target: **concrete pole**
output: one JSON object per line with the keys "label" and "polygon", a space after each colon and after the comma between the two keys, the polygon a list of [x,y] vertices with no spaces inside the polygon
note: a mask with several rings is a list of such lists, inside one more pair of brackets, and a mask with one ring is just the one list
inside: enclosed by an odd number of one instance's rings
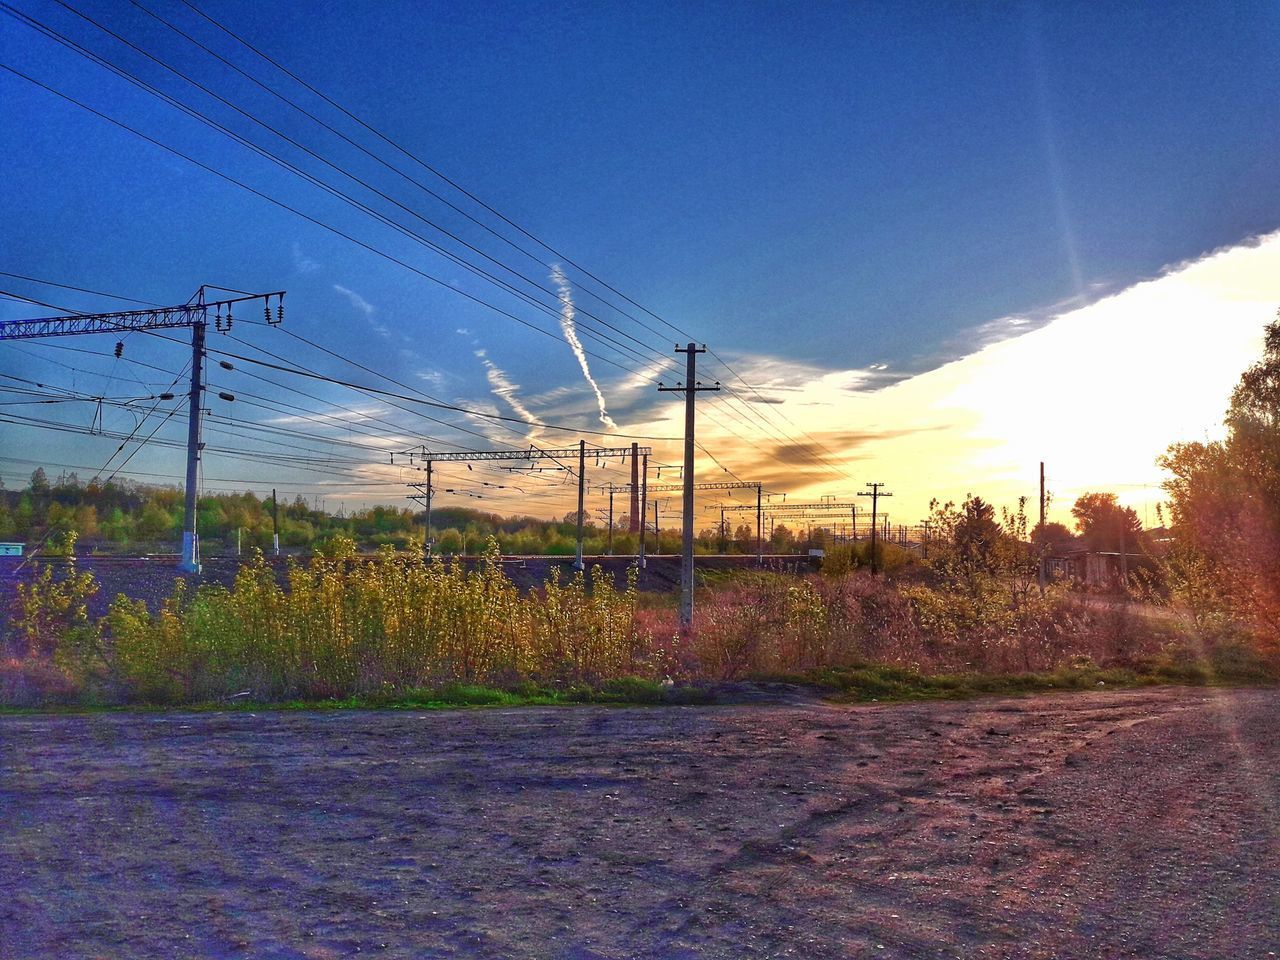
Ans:
{"label": "concrete pole", "polygon": [[198,505],[198,474],[201,448],[200,431],[203,385],[203,361],[206,323],[198,322],[192,325],[192,357],[190,389],[184,521],[179,570],[189,573],[199,573],[200,567],[197,531]]}
{"label": "concrete pole", "polygon": [[762,502],[762,484],[756,484],[757,496],[757,556],[758,564],[763,565],[763,525]]}
{"label": "concrete pole", "polygon": [[425,503],[426,511],[425,552],[428,558],[432,555],[433,539],[431,534],[432,514],[432,461],[428,459],[426,469],[427,477]]}
{"label": "concrete pole", "polygon": [[630,532],[637,533],[641,525],[639,518],[642,510],[641,503],[639,480],[639,473],[640,467],[637,441],[633,442],[631,448],[630,516],[629,527]]}
{"label": "concrete pole", "polygon": [[684,463],[683,476],[683,531],[681,577],[681,600],[680,621],[683,628],[688,629],[692,626],[693,617],[694,559],[694,487],[696,366],[697,346],[691,342],[687,346],[686,357],[685,407]]}
{"label": "concrete pole", "polygon": [[645,552],[647,523],[647,453],[643,458],[643,463],[640,484],[640,497],[638,510],[639,516],[639,533],[637,563],[639,569],[645,569],[647,564]]}
{"label": "concrete pole", "polygon": [[574,567],[576,571],[584,570],[583,550],[584,536],[585,473],[585,440],[579,440],[578,490],[577,531],[576,557]]}

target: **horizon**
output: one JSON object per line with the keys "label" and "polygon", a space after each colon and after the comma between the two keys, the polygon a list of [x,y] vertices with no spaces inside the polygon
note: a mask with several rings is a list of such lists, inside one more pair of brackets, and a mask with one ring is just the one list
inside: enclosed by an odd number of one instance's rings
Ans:
{"label": "horizon", "polygon": [[[412,475],[389,462],[392,450],[516,449],[533,443],[622,445],[647,436],[667,480],[680,462],[681,408],[651,382],[678,378],[673,341],[706,341],[705,375],[725,388],[699,399],[697,480],[752,480],[793,498],[852,497],[873,479],[888,484],[893,519],[915,524],[931,502],[978,494],[1004,507],[1037,493],[1038,463],[1044,460],[1057,521],[1083,491],[1113,491],[1152,527],[1162,495],[1156,458],[1172,442],[1218,436],[1229,390],[1256,356],[1280,291],[1280,187],[1267,172],[1280,126],[1255,123],[1279,101],[1247,66],[1275,58],[1274,9],[1259,3],[1214,16],[1190,3],[1166,19],[1138,9],[855,9],[826,4],[791,15],[765,4],[738,18],[731,6],[675,7],[650,15],[580,7],[569,37],[560,20],[515,6],[406,17],[401,6],[310,21],[295,11],[228,1],[200,13],[197,7],[31,6],[26,15],[366,203],[403,229],[393,231],[247,151],[10,16],[0,26],[14,68],[63,96],[6,71],[0,86],[29,142],[6,155],[1,320],[125,307],[119,296],[177,304],[202,282],[289,292],[281,331],[240,325],[229,339],[211,331],[202,489],[277,489],[347,503],[403,503]],[[64,402],[33,409],[11,405],[0,420],[0,476],[13,483],[31,472],[14,451],[46,450],[50,466],[182,482],[181,347],[129,335],[117,360],[109,336],[3,345],[0,374],[54,385]],[[576,507],[572,486],[477,465],[440,467],[447,504],[555,518]],[[264,193],[265,200],[65,100],[70,96]],[[284,360],[329,378],[310,381],[240,361],[221,370],[218,350]],[[274,37],[271,57],[334,101],[329,105],[223,31]],[[343,46],[349,35],[376,42],[386,55],[357,76]],[[188,52],[182,72],[246,110],[238,114],[159,65]],[[716,49],[689,78],[663,71],[700,45]],[[419,244],[417,232],[510,286],[500,286]],[[127,397],[168,389],[179,399],[151,414]],[[623,468],[589,468],[589,483],[626,482]],[[522,84],[501,83],[479,54],[495,55]],[[343,389],[334,379],[380,388],[413,401]],[[347,141],[313,124],[292,103],[331,124]],[[129,400],[100,407],[65,392]],[[424,394],[474,414],[420,406]],[[412,153],[471,193],[430,175]],[[805,50],[812,70],[784,70]],[[196,50],[167,21],[224,59]],[[93,227],[111,227],[112,244],[97,243]],[[311,153],[264,133],[270,125]]]}

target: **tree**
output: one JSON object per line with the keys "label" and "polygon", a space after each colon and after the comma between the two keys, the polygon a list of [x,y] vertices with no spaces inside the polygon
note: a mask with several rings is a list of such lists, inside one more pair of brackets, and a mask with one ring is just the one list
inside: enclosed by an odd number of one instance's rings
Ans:
{"label": "tree", "polygon": [[1119,506],[1116,495],[1110,493],[1085,493],[1078,498],[1071,510],[1082,539],[1091,550],[1097,551],[1132,552],[1141,540],[1142,527],[1135,511],[1131,508]]}
{"label": "tree", "polygon": [[30,491],[34,494],[41,495],[48,494],[50,490],[50,484],[46,472],[43,467],[37,467],[32,473],[30,481]]}
{"label": "tree", "polygon": [[1043,525],[1037,525],[1031,535],[1031,542],[1035,547],[1050,549],[1072,543],[1075,538],[1067,526],[1059,522],[1048,522]]}
{"label": "tree", "polygon": [[1263,356],[1241,375],[1224,418],[1228,433],[1223,441],[1173,444],[1160,462],[1172,475],[1164,486],[1169,495],[1170,526],[1175,542],[1169,573],[1175,587],[1199,617],[1225,617],[1249,627],[1267,646],[1280,646],[1280,312],[1265,328]]}

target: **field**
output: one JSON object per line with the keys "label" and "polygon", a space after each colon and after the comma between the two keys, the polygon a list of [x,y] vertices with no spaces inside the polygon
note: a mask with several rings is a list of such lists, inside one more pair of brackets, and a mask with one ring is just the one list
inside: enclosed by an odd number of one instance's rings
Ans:
{"label": "field", "polygon": [[7,716],[0,720],[0,957],[535,957],[560,958],[687,957],[1268,957],[1280,950],[1280,776],[1279,691],[1165,688],[956,703],[833,706],[800,697],[752,706],[368,712],[137,713]]}

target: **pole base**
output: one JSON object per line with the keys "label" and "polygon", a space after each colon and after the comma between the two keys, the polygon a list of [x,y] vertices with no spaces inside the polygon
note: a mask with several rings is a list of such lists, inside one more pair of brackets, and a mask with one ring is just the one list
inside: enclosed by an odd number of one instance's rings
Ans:
{"label": "pole base", "polygon": [[199,574],[201,569],[198,556],[197,542],[194,535],[189,532],[184,532],[180,557],[178,568],[180,572]]}

